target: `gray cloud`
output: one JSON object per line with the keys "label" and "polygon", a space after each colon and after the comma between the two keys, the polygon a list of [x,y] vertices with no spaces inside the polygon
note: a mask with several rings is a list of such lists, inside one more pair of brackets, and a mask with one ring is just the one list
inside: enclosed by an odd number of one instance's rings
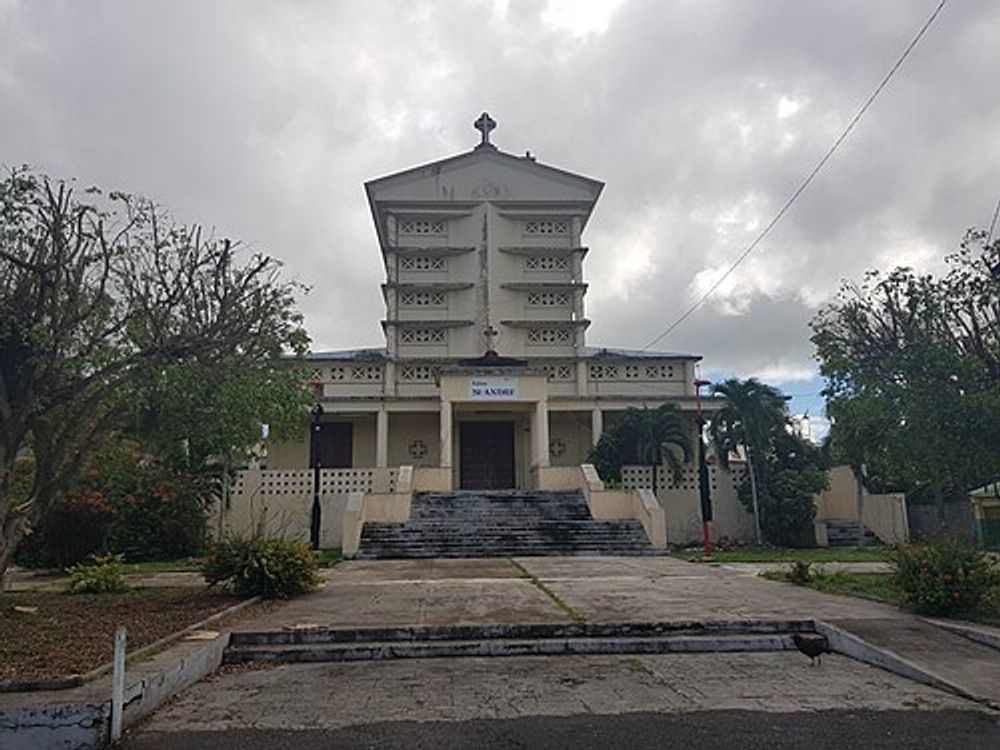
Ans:
{"label": "gray cloud", "polygon": [[[290,272],[315,288],[303,304],[317,347],[346,347],[380,342],[381,266],[360,183],[367,179],[466,149],[475,143],[471,120],[485,108],[501,123],[494,140],[511,152],[533,151],[541,161],[603,179],[608,185],[588,232],[592,344],[642,346],[657,334],[734,258],[826,149],[934,6],[933,0],[836,3],[626,0],[608,17],[606,29],[588,33],[553,25],[543,0],[497,2],[89,2],[0,0],[0,162],[29,162],[53,174],[152,195],[184,221],[204,222],[286,260]],[[783,377],[808,374],[812,366],[806,322],[843,277],[902,261],[934,268],[969,225],[987,223],[1000,192],[1000,102],[993,91],[1000,64],[1000,7],[989,0],[954,1],[849,142],[793,212],[716,298],[661,345],[705,354],[707,367]]]}

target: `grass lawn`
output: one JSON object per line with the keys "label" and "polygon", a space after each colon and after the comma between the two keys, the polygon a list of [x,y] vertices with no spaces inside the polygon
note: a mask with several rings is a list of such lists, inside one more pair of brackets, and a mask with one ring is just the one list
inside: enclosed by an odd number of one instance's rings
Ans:
{"label": "grass lawn", "polygon": [[331,567],[343,559],[342,553],[340,548],[324,548],[316,551],[319,559],[319,563],[321,567]]}
{"label": "grass lawn", "polygon": [[[745,547],[726,550],[713,550],[712,561],[725,563],[738,562],[756,563],[761,562],[789,562],[796,560],[811,562],[887,562],[892,560],[894,549],[879,547],[851,548],[789,548]],[[692,548],[674,550],[672,554],[688,561],[699,562],[703,559],[701,550]]]}
{"label": "grass lawn", "polygon": [[123,573],[127,575],[162,573],[169,572],[199,572],[203,562],[202,558],[186,558],[169,561],[157,561],[126,563],[122,566]]}
{"label": "grass lawn", "polygon": [[[904,603],[902,594],[892,581],[892,575],[885,573],[862,573],[835,572],[831,573],[815,573],[807,585],[811,588],[827,593],[854,596],[883,602],[902,607]],[[954,614],[953,617],[1000,627],[1000,588],[995,587],[977,611]],[[789,581],[788,573],[783,571],[768,571],[760,575],[766,579],[776,581]]]}
{"label": "grass lawn", "polygon": [[[118,626],[126,626],[128,633],[128,650],[134,650],[195,623],[239,601],[237,597],[199,587],[134,589],[122,594],[83,594],[75,595],[46,591],[8,592],[0,594],[0,681],[49,679],[87,672],[111,660],[113,652],[113,635]],[[14,606],[38,609],[33,612],[15,611]]]}

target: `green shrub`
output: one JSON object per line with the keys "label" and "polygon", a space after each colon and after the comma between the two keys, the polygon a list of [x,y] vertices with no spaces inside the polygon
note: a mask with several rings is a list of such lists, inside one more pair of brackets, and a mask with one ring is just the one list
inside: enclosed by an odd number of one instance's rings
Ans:
{"label": "green shrub", "polygon": [[67,586],[68,593],[75,594],[88,593],[92,594],[111,593],[122,593],[128,589],[123,572],[123,555],[92,555],[88,562],[78,564],[68,569],[69,579]]}
{"label": "green shrub", "polygon": [[202,569],[206,582],[211,586],[222,584],[241,596],[261,595],[267,598],[286,598],[307,592],[319,584],[317,555],[305,544],[285,539],[233,538],[216,545],[211,551]]}
{"label": "green shrub", "polygon": [[84,488],[57,501],[19,549],[18,562],[33,567],[56,567],[63,568],[78,563],[103,550],[108,536],[114,511],[103,492]]}
{"label": "green shrub", "polygon": [[[815,515],[815,495],[828,486],[826,471],[808,469],[803,470],[783,470],[776,473],[768,483],[761,482],[758,488],[758,502],[761,530],[767,542],[778,546],[788,547],[804,545],[810,537]],[[752,495],[750,481],[745,481],[738,487],[738,497],[748,510],[752,510]]]}
{"label": "green shrub", "polygon": [[920,613],[944,615],[955,612],[975,610],[994,586],[1000,584],[997,572],[983,552],[971,543],[958,537],[942,536],[933,539],[924,545],[900,547],[896,554],[893,577],[907,604]]}
{"label": "green shrub", "polygon": [[207,519],[206,501],[210,498],[210,486],[204,477],[185,474],[171,474],[156,465],[142,468],[132,491],[111,498],[114,513],[108,538],[108,549],[124,554],[129,561],[166,560],[197,556],[204,551]]}
{"label": "green shrub", "polygon": [[21,546],[17,558],[19,563],[35,567],[52,566],[63,567],[77,563],[97,552],[121,553],[128,561],[169,560],[200,555],[204,551],[207,521],[207,506],[213,496],[210,478],[175,471],[150,459],[136,444],[126,440],[116,440],[98,454],[77,483],[51,510]]}

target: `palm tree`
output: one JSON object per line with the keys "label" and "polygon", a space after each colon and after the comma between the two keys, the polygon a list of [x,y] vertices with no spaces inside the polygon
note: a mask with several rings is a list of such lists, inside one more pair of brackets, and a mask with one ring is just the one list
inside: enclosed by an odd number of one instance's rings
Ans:
{"label": "palm tree", "polygon": [[665,404],[653,409],[628,409],[621,420],[603,434],[591,453],[591,460],[604,480],[621,480],[621,466],[628,464],[637,464],[651,467],[653,490],[657,488],[657,470],[661,464],[666,463],[676,481],[683,472],[684,463],[690,460],[692,452],[692,438],[690,426],[679,414],[674,404]]}
{"label": "palm tree", "polygon": [[727,468],[729,454],[742,449],[747,459],[757,543],[761,544],[761,534],[757,493],[758,480],[766,480],[767,466],[766,458],[771,450],[776,432],[783,429],[788,421],[785,405],[785,398],[781,391],[754,378],[743,380],[732,378],[713,386],[713,394],[725,396],[727,404],[713,416],[710,431],[721,464]]}

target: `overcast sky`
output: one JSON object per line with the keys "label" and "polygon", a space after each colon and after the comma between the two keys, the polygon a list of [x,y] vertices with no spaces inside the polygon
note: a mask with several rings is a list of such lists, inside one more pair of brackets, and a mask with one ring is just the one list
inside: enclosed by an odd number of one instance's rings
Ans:
{"label": "overcast sky", "polygon": [[[0,0],[0,163],[28,163],[51,174],[149,195],[170,208],[180,221],[205,223],[284,260],[289,273],[314,287],[302,304],[316,349],[381,344],[381,265],[362,189],[364,180],[472,148],[478,138],[470,123],[485,109],[500,123],[492,138],[501,148],[607,182],[586,236],[591,344],[642,348],[725,269],[827,149],[935,6],[938,0],[621,0],[617,1],[543,0],[296,2]],[[755,374],[802,393],[818,390],[807,322],[843,278],[902,263],[933,269],[970,226],[988,224],[1000,192],[1000,1],[951,0],[933,28],[815,185],[716,298],[659,346],[703,354],[706,374]]]}

